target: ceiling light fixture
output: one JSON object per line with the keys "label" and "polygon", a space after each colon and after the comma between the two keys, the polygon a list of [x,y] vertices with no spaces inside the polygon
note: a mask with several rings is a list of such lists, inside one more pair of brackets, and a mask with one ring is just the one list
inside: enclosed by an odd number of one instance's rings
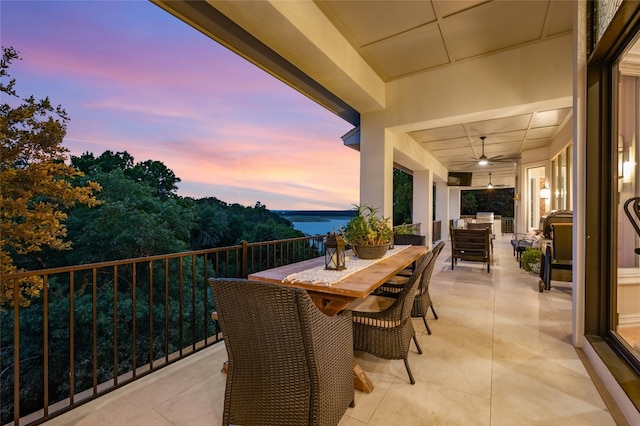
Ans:
{"label": "ceiling light fixture", "polygon": [[482,144],[482,154],[479,158],[478,161],[478,165],[483,166],[487,165],[488,163],[488,158],[485,156],[484,151],[484,143],[486,136],[481,136]]}
{"label": "ceiling light fixture", "polygon": [[492,189],[493,187],[493,185],[491,181],[491,175],[493,174],[489,173],[489,182],[487,186],[488,189]]}

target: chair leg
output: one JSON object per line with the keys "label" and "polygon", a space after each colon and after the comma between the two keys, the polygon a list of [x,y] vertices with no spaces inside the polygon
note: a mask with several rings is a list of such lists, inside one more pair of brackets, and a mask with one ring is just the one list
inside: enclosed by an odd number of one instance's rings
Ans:
{"label": "chair leg", "polygon": [[404,361],[406,369],[410,379],[411,384],[414,385],[415,383],[415,381],[410,368],[408,362],[407,358],[404,358]]}
{"label": "chair leg", "polygon": [[434,319],[438,320],[438,316],[434,308],[433,304],[431,304],[430,307],[434,316]]}
{"label": "chair leg", "polygon": [[413,339],[415,344],[418,352],[420,354],[422,354],[422,351],[418,343],[417,338],[414,334]]}
{"label": "chair leg", "polygon": [[422,317],[427,331],[428,335],[431,335],[432,333],[429,326],[425,314],[425,316]]}

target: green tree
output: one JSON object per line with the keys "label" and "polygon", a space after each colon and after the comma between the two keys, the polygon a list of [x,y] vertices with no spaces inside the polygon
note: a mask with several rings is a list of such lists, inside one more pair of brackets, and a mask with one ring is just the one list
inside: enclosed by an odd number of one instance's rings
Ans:
{"label": "green tree", "polygon": [[413,176],[401,170],[394,168],[393,173],[393,225],[396,226],[405,223],[412,223],[413,186]]}
{"label": "green tree", "polygon": [[156,195],[160,198],[164,200],[171,197],[177,197],[177,184],[182,180],[175,175],[173,171],[168,168],[160,161],[149,160],[137,163],[130,171],[127,175],[136,181],[146,183],[156,190]]}
{"label": "green tree", "polygon": [[134,157],[126,151],[120,152],[114,152],[107,150],[98,157],[94,157],[93,153],[84,152],[80,157],[71,156],[71,164],[86,174],[102,172],[108,173],[115,170],[121,170],[126,177],[135,181],[145,183],[149,185],[156,190],[156,195],[163,200],[172,197],[177,197],[177,184],[181,181],[172,170],[167,167],[164,163],[154,160],[148,160],[134,164]]}
{"label": "green tree", "polygon": [[461,191],[461,215],[475,215],[478,210],[478,204],[476,196],[477,191]]}
{"label": "green tree", "polygon": [[[71,242],[65,239],[67,232],[64,222],[67,216],[67,209],[79,203],[91,207],[99,204],[94,195],[101,187],[93,181],[85,181],[84,186],[74,186],[73,179],[82,175],[78,170],[64,163],[68,150],[61,145],[66,132],[67,114],[61,106],[53,106],[48,98],[38,100],[32,95],[28,97],[20,97],[15,89],[16,80],[10,77],[9,68],[13,61],[19,59],[18,51],[10,47],[2,47],[3,55],[0,64],[0,90],[5,101],[0,106],[0,138],[2,142],[0,149],[0,181],[2,186],[0,194],[1,219],[0,224],[0,276],[19,271],[14,262],[16,256],[39,252],[47,247],[57,250],[69,250]],[[13,281],[1,280],[0,305],[12,304],[16,297],[20,306],[28,306],[33,298],[39,295],[43,283],[37,278],[20,280],[18,295],[14,295]]]}
{"label": "green tree", "polygon": [[493,212],[504,217],[513,217],[514,213],[514,206],[513,202],[514,196],[514,188],[495,188],[493,189],[469,190],[463,190],[461,194],[461,213],[464,215],[475,215],[477,211],[486,212]]}
{"label": "green tree", "polygon": [[90,176],[104,187],[99,197],[102,202],[101,206],[95,209],[79,208],[73,210],[68,220],[69,231],[74,241],[75,249],[68,258],[70,264],[80,264],[185,251],[189,250],[190,231],[195,226],[196,212],[195,208],[189,200],[174,198],[162,201],[150,185],[127,178],[122,170],[115,169],[107,173],[98,173]]}
{"label": "green tree", "polygon": [[79,170],[86,174],[101,172],[109,173],[110,172],[118,169],[123,171],[127,171],[132,169],[134,165],[134,157],[127,152],[114,152],[107,150],[98,157],[94,157],[93,153],[85,152],[79,157],[71,156],[71,164]]}

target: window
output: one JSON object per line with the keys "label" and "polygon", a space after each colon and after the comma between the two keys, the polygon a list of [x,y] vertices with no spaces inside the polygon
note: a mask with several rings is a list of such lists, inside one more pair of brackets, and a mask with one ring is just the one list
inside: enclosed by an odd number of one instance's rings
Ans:
{"label": "window", "polygon": [[552,209],[557,210],[572,210],[571,189],[572,163],[572,147],[571,145],[565,149],[556,157],[552,161],[552,186],[553,191],[552,198]]}
{"label": "window", "polygon": [[538,229],[539,227],[541,217],[545,215],[549,210],[549,200],[550,194],[546,180],[546,168],[542,166],[527,169],[527,177],[528,181],[527,190],[528,200],[527,219],[528,229]]}
{"label": "window", "polygon": [[[579,266],[584,276],[584,335],[594,352],[627,394],[636,408],[640,410],[640,395],[634,390],[640,388],[640,359],[637,342],[633,340],[632,333],[640,321],[635,313],[640,313],[640,294],[633,294],[637,286],[638,255],[633,252],[640,242],[638,235],[624,212],[625,201],[639,195],[638,165],[639,109],[638,79],[640,68],[638,41],[640,37],[640,2],[619,2],[602,37],[594,39],[593,32],[586,34],[591,48],[586,61],[585,113],[584,120],[585,145],[574,145],[574,149],[580,149],[580,159],[584,159],[584,174],[577,176],[579,184],[584,183],[584,191],[579,194],[584,200],[584,223],[584,235],[578,235],[578,241],[584,248],[584,262]],[[588,12],[598,17],[599,7],[608,5],[602,0],[598,2],[587,2]]]}
{"label": "window", "polygon": [[617,201],[613,215],[616,219],[617,227],[616,237],[617,253],[617,261],[615,267],[617,282],[615,290],[617,294],[615,310],[617,320],[613,330],[626,345],[631,353],[640,359],[640,252],[635,252],[640,246],[640,229],[636,230],[640,225],[640,218],[636,214],[633,207],[636,202],[640,203],[640,189],[638,171],[640,149],[638,139],[640,135],[640,41],[637,40],[616,65],[618,79],[617,83],[616,108],[617,115],[614,130],[617,135],[617,146],[616,167],[612,169],[614,173],[613,181],[617,183]]}

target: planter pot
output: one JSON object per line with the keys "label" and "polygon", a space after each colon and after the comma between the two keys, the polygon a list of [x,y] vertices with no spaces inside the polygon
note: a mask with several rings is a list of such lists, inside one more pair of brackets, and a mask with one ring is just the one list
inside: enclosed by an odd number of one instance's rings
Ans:
{"label": "planter pot", "polygon": [[381,258],[385,255],[389,248],[390,244],[386,244],[378,245],[353,245],[352,249],[355,253],[360,259],[376,259]]}

